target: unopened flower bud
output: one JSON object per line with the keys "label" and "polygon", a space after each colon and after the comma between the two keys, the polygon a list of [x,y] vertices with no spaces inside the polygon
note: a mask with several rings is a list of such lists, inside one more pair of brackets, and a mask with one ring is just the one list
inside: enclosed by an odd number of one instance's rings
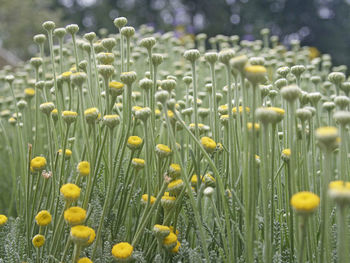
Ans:
{"label": "unopened flower bud", "polygon": [[52,31],[55,27],[56,26],[54,22],[52,21],[47,21],[43,23],[42,26],[45,30],[49,32],[50,31]]}
{"label": "unopened flower bud", "polygon": [[69,24],[71,25],[67,25],[65,29],[66,29],[67,33],[72,34],[70,35],[75,35],[79,30],[79,26],[76,24]]}
{"label": "unopened flower bud", "polygon": [[115,18],[114,21],[114,25],[119,29],[120,29],[126,25],[127,23],[127,18],[123,17],[117,17],[119,18]]}

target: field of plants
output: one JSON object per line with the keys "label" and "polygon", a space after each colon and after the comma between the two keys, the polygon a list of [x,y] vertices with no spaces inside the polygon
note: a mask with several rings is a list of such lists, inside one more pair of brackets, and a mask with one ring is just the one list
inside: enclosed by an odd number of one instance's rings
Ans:
{"label": "field of plants", "polygon": [[289,262],[341,263],[350,262],[348,208],[350,200],[349,164],[350,82],[345,65],[333,66],[330,54],[319,54],[316,48],[303,47],[295,40],[285,46],[265,28],[255,41],[240,40],[238,35],[208,37],[204,34],[178,36],[173,32],[159,33],[144,25],[137,29],[129,26],[125,17],[114,19],[115,32],[102,38],[93,33],[80,34],[78,25],[72,24],[60,29],[51,20],[43,23],[43,33],[33,37],[38,53],[29,61],[15,67],[5,66],[0,73],[0,262],[51,262],[95,263],[118,262]]}

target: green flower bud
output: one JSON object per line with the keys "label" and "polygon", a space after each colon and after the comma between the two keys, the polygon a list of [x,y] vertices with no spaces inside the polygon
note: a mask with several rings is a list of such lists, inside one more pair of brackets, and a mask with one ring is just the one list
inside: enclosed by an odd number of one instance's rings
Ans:
{"label": "green flower bud", "polygon": [[44,43],[46,40],[46,36],[43,34],[37,34],[39,35],[35,35],[33,38],[34,42],[39,45]]}
{"label": "green flower bud", "polygon": [[67,32],[68,33],[72,35],[75,35],[79,30],[79,26],[76,24],[70,24],[69,26],[68,24],[65,28]]}
{"label": "green flower bud", "polygon": [[127,18],[123,17],[117,17],[119,18],[115,18],[114,21],[114,25],[119,29],[120,29],[126,25],[128,21],[127,22]]}
{"label": "green flower bud", "polygon": [[190,49],[192,50],[188,50],[184,52],[184,55],[183,55],[185,59],[193,63],[198,59],[199,59],[200,55],[200,52],[196,49]]}
{"label": "green flower bud", "polygon": [[55,27],[56,26],[54,22],[52,21],[47,21],[43,23],[42,26],[47,32],[52,31]]}
{"label": "green flower bud", "polygon": [[66,29],[64,28],[56,28],[53,32],[55,37],[60,38],[58,39],[62,39],[66,34]]}

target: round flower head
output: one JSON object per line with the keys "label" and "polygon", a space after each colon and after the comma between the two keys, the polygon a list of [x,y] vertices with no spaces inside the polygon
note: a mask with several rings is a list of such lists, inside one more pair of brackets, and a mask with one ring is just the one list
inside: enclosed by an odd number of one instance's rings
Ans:
{"label": "round flower head", "polygon": [[171,231],[169,227],[164,225],[156,224],[155,226],[154,224],[153,231],[154,235],[158,238],[162,239],[169,235]]}
{"label": "round flower head", "polygon": [[147,50],[151,50],[152,48],[156,43],[156,39],[153,37],[146,37],[148,38],[143,38],[139,43],[139,45],[147,49]]}
{"label": "round flower head", "polygon": [[143,141],[140,137],[136,136],[131,136],[128,138],[127,145],[131,150],[135,150],[140,148],[142,145]]}
{"label": "round flower head", "polygon": [[131,259],[133,251],[133,246],[127,242],[121,242],[116,244],[115,244],[112,249],[112,252],[111,252],[115,259],[116,259],[120,262],[127,262]]}
{"label": "round flower head", "polygon": [[86,118],[87,123],[92,124],[94,124],[98,118],[100,113],[99,114],[99,110],[95,107],[87,109],[84,112],[85,120]]}
{"label": "round flower head", "polygon": [[152,80],[147,78],[144,78],[140,80],[139,83],[139,87],[144,90],[150,90],[153,86],[153,82]]}
{"label": "round flower head", "polygon": [[305,192],[300,192],[293,195],[290,201],[291,204],[295,211],[299,212],[300,213],[310,213],[312,212],[318,207],[320,202],[320,198],[315,194],[311,192],[303,191]]}
{"label": "round flower head", "polygon": [[[102,52],[97,55],[97,58],[100,64],[107,65],[112,65],[114,61],[114,54],[112,53]],[[113,40],[115,41],[114,38]]]}
{"label": "round flower head", "polygon": [[241,56],[233,57],[234,58],[230,59],[230,63],[231,67],[241,72],[243,71],[244,67],[246,64],[248,60],[248,57],[245,55],[239,55]]}
{"label": "round flower head", "polygon": [[338,129],[335,127],[321,127],[316,130],[316,137],[320,146],[326,150],[332,150],[337,146],[338,142]]}
{"label": "round flower head", "polygon": [[80,162],[79,162],[77,166],[77,170],[80,176],[88,176],[90,173],[90,163],[87,161],[82,161]]}
{"label": "round flower head", "polygon": [[67,223],[73,226],[76,225],[82,224],[84,221],[86,217],[86,210],[80,207],[71,207],[64,211],[64,218]]}
{"label": "round flower head", "polygon": [[99,73],[103,78],[107,79],[109,78],[114,74],[115,70],[114,66],[110,65],[98,65],[97,68]]}
{"label": "round flower head", "polygon": [[138,170],[139,169],[140,169],[144,168],[145,164],[145,160],[143,159],[137,158],[133,158],[132,161],[132,163],[131,163],[134,168]]}
{"label": "round flower head", "polygon": [[127,18],[123,17],[117,17],[119,18],[115,18],[114,21],[114,25],[119,29],[120,29],[126,25],[127,23]]}
{"label": "round flower head", "polygon": [[74,201],[78,199],[79,198],[81,189],[76,185],[71,183],[67,183],[69,184],[64,184],[60,189],[60,191],[63,196],[65,200],[70,201]]}
{"label": "round flower head", "polygon": [[168,157],[172,152],[170,148],[166,145],[162,144],[157,144],[155,148],[157,154],[159,158]]}
{"label": "round flower head", "polygon": [[170,250],[174,248],[177,244],[177,237],[175,233],[171,232],[163,239],[163,243],[164,247]]}
{"label": "round flower head", "polygon": [[38,248],[42,247],[45,243],[45,237],[43,235],[39,234],[38,234],[34,236],[32,240],[32,243],[34,247]]}
{"label": "round flower head", "polygon": [[334,181],[330,182],[329,186],[328,191],[329,196],[338,203],[342,204],[350,202],[350,182],[346,182],[342,181],[338,180],[340,181]]}
{"label": "round flower head", "polygon": [[122,72],[120,77],[122,82],[126,84],[129,88],[135,80],[136,80],[137,76],[136,72],[132,71],[133,72]]}
{"label": "round flower head", "polygon": [[175,247],[170,251],[173,253],[178,253],[178,252],[180,248],[181,244],[178,240],[177,243]]}
{"label": "round flower head", "polygon": [[46,103],[42,103],[40,106],[40,110],[45,114],[48,116],[52,111],[55,107],[55,105],[51,102],[44,102]]}
{"label": "round flower head", "polygon": [[30,168],[32,172],[38,172],[42,171],[45,167],[46,165],[46,161],[45,157],[38,156],[38,157],[33,158],[30,163]]}
{"label": "round flower head", "polygon": [[71,228],[70,235],[74,243],[81,244],[81,245],[87,243],[90,237],[91,233],[89,229],[89,227],[81,225],[76,225]]}
{"label": "round flower head", "polygon": [[288,147],[287,149],[283,149],[282,151],[282,155],[281,156],[283,161],[288,162],[290,158],[291,154],[291,151]]}
{"label": "round flower head", "polygon": [[179,194],[179,193],[182,189],[184,185],[184,183],[182,179],[178,179],[171,181],[168,185],[168,191],[171,195],[175,195]]}
{"label": "round flower head", "polygon": [[37,214],[35,218],[36,222],[39,226],[46,226],[51,223],[52,217],[48,210],[43,210],[41,211]]}
{"label": "round flower head", "polygon": [[181,168],[179,164],[171,163],[173,164],[170,164],[169,168],[168,173],[171,178],[176,178],[180,176],[181,172]]}
{"label": "round flower head", "polygon": [[7,216],[6,216],[2,214],[0,214],[0,226],[1,226],[5,224],[6,224],[6,223],[8,220]]}
{"label": "round flower head", "polygon": [[86,257],[82,258],[81,258],[76,262],[79,263],[93,263],[93,261]]}
{"label": "round flower head", "polygon": [[32,88],[28,88],[24,89],[25,98],[29,99],[33,98],[35,94],[35,90]]}
{"label": "round flower head", "polygon": [[110,83],[109,81],[109,88],[110,94],[114,97],[116,97],[122,94],[123,93],[124,85],[123,83],[115,81],[111,81]]}
{"label": "round flower head", "polygon": [[193,49],[185,51],[184,56],[185,59],[193,63],[198,59],[199,59],[200,55],[200,52],[196,49]]}
{"label": "round flower head", "polygon": [[[191,185],[194,187],[196,187],[198,182],[198,178],[197,174],[193,174],[191,178]],[[204,179],[203,178],[203,176],[200,176],[200,180]]]}
{"label": "round flower head", "polygon": [[254,84],[261,83],[265,81],[267,71],[265,67],[260,65],[249,65],[244,68],[246,78],[251,82]]}
{"label": "round flower head", "polygon": [[204,149],[209,153],[213,153],[215,151],[216,147],[216,142],[210,138],[205,136],[201,138],[201,143]]}
{"label": "round flower head", "polygon": [[141,108],[135,111],[135,116],[136,118],[141,120],[145,122],[146,120],[147,122],[147,120],[151,114],[151,109],[148,107],[143,107],[145,108]]}
{"label": "round flower head", "polygon": [[170,197],[169,192],[165,192],[161,199],[161,203],[162,207],[166,210],[172,209],[173,208],[175,204],[176,198],[175,196],[171,196]]}
{"label": "round flower head", "polygon": [[120,30],[121,34],[127,38],[132,38],[130,37],[134,36],[135,32],[135,29],[134,28],[130,26],[125,26],[127,27],[124,27]]}
{"label": "round flower head", "polygon": [[86,73],[82,72],[77,72],[75,73],[74,73],[70,75],[71,81],[72,83],[80,88],[81,88],[87,78],[87,77]]}
{"label": "round flower head", "polygon": [[226,65],[229,65],[230,61],[234,56],[235,54],[234,50],[230,49],[224,49],[219,52],[218,57],[220,62]]}
{"label": "round flower head", "polygon": [[103,118],[103,124],[112,129],[113,128],[120,123],[120,120],[119,115],[115,114],[111,115],[105,115]]}
{"label": "round flower head", "polygon": [[[149,195],[147,194],[143,194],[141,198],[141,202],[144,204],[147,204],[148,203]],[[153,196],[151,196],[150,199],[150,201],[149,201],[151,205],[155,203],[154,202],[156,201],[156,198]]]}
{"label": "round flower head", "polygon": [[296,85],[293,84],[293,85],[286,86],[281,89],[281,94],[283,98],[289,102],[293,102],[297,99],[298,99],[301,93],[301,92],[300,88]]}
{"label": "round flower head", "polygon": [[68,124],[70,124],[75,121],[78,115],[77,112],[71,111],[63,111],[62,113],[62,117],[64,121]]}

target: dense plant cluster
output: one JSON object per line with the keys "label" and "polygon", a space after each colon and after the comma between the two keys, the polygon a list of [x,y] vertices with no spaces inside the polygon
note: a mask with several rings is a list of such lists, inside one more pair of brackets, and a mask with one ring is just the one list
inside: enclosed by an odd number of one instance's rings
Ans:
{"label": "dense plant cluster", "polygon": [[6,67],[0,71],[1,153],[0,262],[206,262],[348,262],[347,237],[348,220],[347,209],[350,199],[348,146],[349,102],[350,83],[345,74],[346,66],[332,67],[330,55],[315,56],[313,51],[293,40],[290,51],[265,29],[261,31],[262,40],[240,42],[238,36],[217,36],[209,40],[210,50],[206,46],[206,34],[177,38],[172,31],[161,35],[145,25],[136,31],[123,16],[114,20],[117,34],[100,39],[92,32],[79,36],[79,27],[73,24],[60,29],[50,20],[43,24],[46,33],[33,37],[40,52],[27,63],[14,68]]}

